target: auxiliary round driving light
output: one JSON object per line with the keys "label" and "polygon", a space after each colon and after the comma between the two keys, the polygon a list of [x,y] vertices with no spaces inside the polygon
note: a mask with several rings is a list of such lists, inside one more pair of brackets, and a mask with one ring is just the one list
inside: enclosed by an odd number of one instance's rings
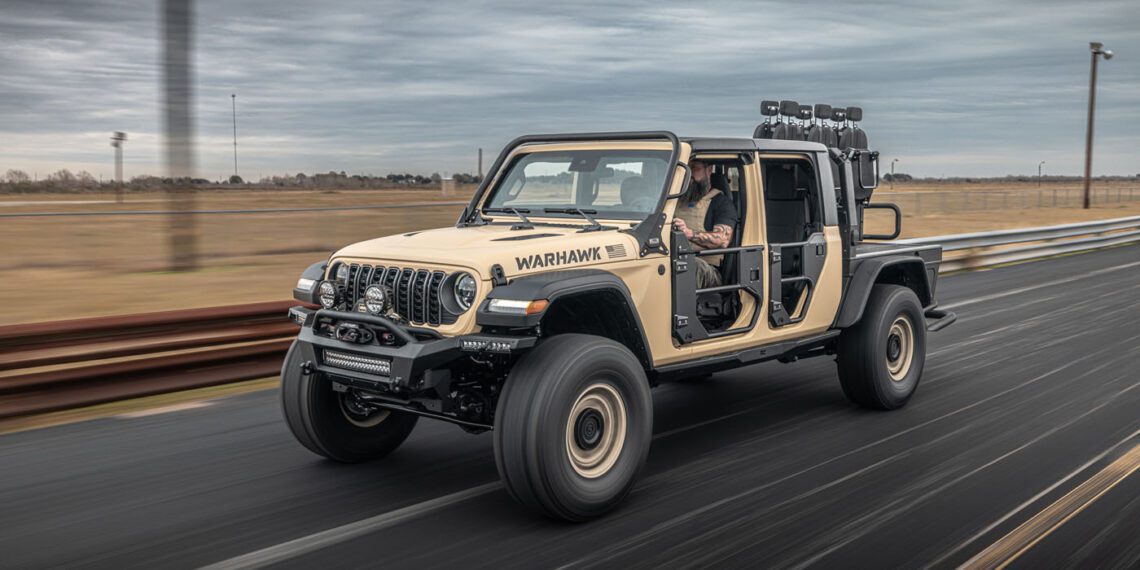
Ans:
{"label": "auxiliary round driving light", "polygon": [[376,316],[380,316],[386,313],[391,307],[391,295],[386,288],[378,285],[371,285],[365,289],[363,300],[368,313]]}
{"label": "auxiliary round driving light", "polygon": [[336,305],[337,299],[337,287],[332,281],[322,281],[318,288],[318,299],[321,305],[325,309],[331,309]]}

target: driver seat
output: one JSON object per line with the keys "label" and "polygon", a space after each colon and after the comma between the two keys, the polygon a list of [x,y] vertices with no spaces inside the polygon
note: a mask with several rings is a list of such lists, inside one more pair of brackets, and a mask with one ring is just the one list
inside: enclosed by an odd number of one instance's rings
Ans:
{"label": "driver seat", "polygon": [[649,194],[649,190],[648,185],[642,176],[630,176],[622,181],[620,187],[620,200],[623,206],[631,206],[640,198],[646,198]]}

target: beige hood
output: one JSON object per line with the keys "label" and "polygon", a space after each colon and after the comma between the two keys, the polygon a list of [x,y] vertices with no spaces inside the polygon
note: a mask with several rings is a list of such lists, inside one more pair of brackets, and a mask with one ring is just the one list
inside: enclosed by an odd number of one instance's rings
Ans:
{"label": "beige hood", "polygon": [[585,267],[637,258],[637,241],[630,234],[616,230],[580,232],[581,227],[569,228],[536,225],[534,229],[512,230],[510,225],[487,225],[462,228],[450,227],[389,236],[356,243],[345,247],[334,254],[333,259],[397,261],[413,266],[451,266],[468,268],[484,279],[489,279],[491,265],[500,264],[506,275],[511,276],[577,267]]}

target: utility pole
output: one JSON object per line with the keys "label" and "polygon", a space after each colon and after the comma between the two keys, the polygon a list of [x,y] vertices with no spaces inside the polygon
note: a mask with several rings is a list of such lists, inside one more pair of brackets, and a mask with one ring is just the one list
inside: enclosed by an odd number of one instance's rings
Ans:
{"label": "utility pole", "polygon": [[895,165],[898,161],[898,159],[894,158],[891,163],[891,184],[890,188],[893,190],[894,189],[895,175]]}
{"label": "utility pole", "polygon": [[478,166],[477,170],[478,172],[478,176],[481,182],[483,175],[483,149],[479,147],[478,152]]}
{"label": "utility pole", "polygon": [[1090,188],[1091,184],[1091,173],[1094,127],[1095,103],[1098,60],[1098,56],[1103,56],[1106,61],[1113,57],[1113,51],[1103,49],[1103,44],[1099,42],[1090,42],[1091,62],[1086,143],[1086,150],[1084,180],[1083,209],[1089,209],[1091,204]]}
{"label": "utility pole", "polygon": [[197,268],[197,235],[194,216],[194,190],[191,185],[195,170],[193,115],[193,34],[194,0],[163,0],[162,24],[165,152],[168,173],[172,180],[167,193],[170,214],[168,230],[170,251],[170,270],[175,271],[190,271]]}
{"label": "utility pole", "polygon": [[1046,163],[1045,161],[1041,161],[1038,166],[1038,186],[1041,187],[1042,183],[1042,166]]}
{"label": "utility pole", "polygon": [[111,137],[111,144],[115,149],[115,186],[116,202],[122,203],[123,199],[122,194],[123,179],[122,172],[122,145],[127,139],[126,133],[117,131]]}
{"label": "utility pole", "polygon": [[237,146],[236,116],[236,94],[231,94],[233,123],[233,136],[234,158],[234,176],[238,176]]}

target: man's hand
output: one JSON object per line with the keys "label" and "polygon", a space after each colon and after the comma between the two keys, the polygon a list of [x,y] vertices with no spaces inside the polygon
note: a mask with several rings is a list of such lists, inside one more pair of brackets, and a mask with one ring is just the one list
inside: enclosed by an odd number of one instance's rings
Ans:
{"label": "man's hand", "polygon": [[673,227],[677,230],[682,232],[687,239],[691,239],[693,237],[694,233],[692,229],[688,228],[684,220],[679,218],[674,218],[673,223]]}

